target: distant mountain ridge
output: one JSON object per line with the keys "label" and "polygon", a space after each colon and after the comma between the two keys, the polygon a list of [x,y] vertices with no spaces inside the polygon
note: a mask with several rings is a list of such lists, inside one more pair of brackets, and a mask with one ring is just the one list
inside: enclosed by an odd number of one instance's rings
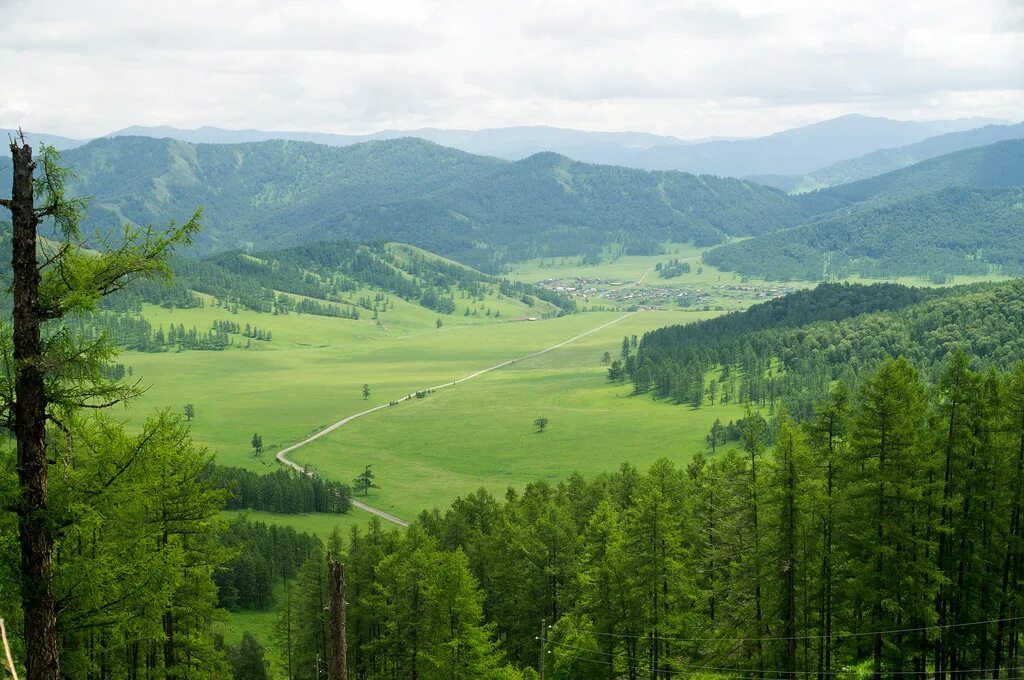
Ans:
{"label": "distant mountain ridge", "polygon": [[[169,126],[134,126],[104,135],[168,138],[195,143],[247,143],[279,139],[310,142],[332,146],[345,146],[368,141],[414,137],[471,153],[518,161],[537,153],[552,151],[579,161],[651,170],[678,170],[699,174],[739,177],[757,176],[758,180],[774,185],[781,183],[788,190],[797,180],[786,176],[807,174],[831,164],[886,148],[900,147],[953,131],[969,130],[998,121],[976,118],[926,122],[902,121],[852,114],[755,138],[716,138],[689,140],[643,132],[601,132],[542,126],[517,126],[476,130],[426,128],[411,130],[384,130],[368,134],[339,134],[304,131],[229,130],[210,126],[184,130]],[[53,137],[58,148],[74,148],[84,141]]]}
{"label": "distant mountain ridge", "polygon": [[751,180],[790,192],[801,193],[854,182],[903,168],[942,155],[965,149],[988,145],[1000,141],[1024,138],[1024,122],[1011,125],[988,125],[975,129],[949,133],[928,138],[912,145],[894,148],[881,149],[862,156],[841,161],[803,176],[749,176]]}
{"label": "distant mountain ridge", "polygon": [[167,127],[146,128],[137,126],[113,133],[109,136],[127,135],[165,137],[200,143],[232,143],[288,139],[340,146],[367,141],[405,137],[416,137],[472,153],[517,161],[540,152],[552,151],[579,161],[652,170],[677,170],[699,174],[739,177],[762,174],[792,174],[809,172],[838,161],[884,148],[909,144],[940,134],[977,127],[993,121],[976,118],[928,122],[902,121],[852,114],[834,119],[786,130],[763,137],[744,139],[688,140],[639,132],[595,132],[540,126],[523,126],[474,130],[448,130],[432,128],[413,130],[388,130],[365,135],[341,135],[306,132],[270,132],[255,130],[226,130],[208,127],[186,130]]}
{"label": "distant mountain ridge", "polygon": [[958,151],[869,179],[797,196],[810,211],[821,215],[808,224],[716,248],[703,256],[707,263],[726,270],[775,279],[817,279],[855,275],[878,277],[913,275],[943,280],[951,274],[986,275],[994,268],[1003,274],[1024,275],[1024,138]]}
{"label": "distant mountain ridge", "polygon": [[[38,133],[25,131],[25,135],[30,145],[37,146],[41,143],[49,145],[61,150],[73,148],[85,144],[89,140],[75,139],[63,136],[44,133]],[[0,135],[4,140],[15,137],[19,132],[18,130],[6,128],[0,128]]]}
{"label": "distant mountain ridge", "polygon": [[632,253],[660,252],[661,244],[671,240],[713,244],[728,236],[750,236],[769,232],[803,222],[807,213],[800,202],[777,190],[738,180],[580,163],[554,153],[541,153],[516,162],[470,154],[414,138],[374,141],[340,148],[295,141],[272,141],[241,144],[193,144],[167,139],[115,137],[96,140],[63,155],[78,177],[72,191],[92,198],[85,229],[109,229],[123,222],[159,224],[189,216],[196,206],[204,206],[204,229],[196,243],[197,255],[240,248],[280,247],[327,239],[404,241],[492,272],[505,263],[542,255],[596,254],[612,242]]}

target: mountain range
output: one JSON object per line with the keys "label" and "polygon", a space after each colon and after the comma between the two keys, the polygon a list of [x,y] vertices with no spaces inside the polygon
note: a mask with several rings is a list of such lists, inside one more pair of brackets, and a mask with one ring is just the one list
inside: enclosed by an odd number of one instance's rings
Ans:
{"label": "mountain range", "polygon": [[77,177],[72,191],[92,198],[85,228],[108,230],[124,222],[162,224],[189,216],[196,206],[204,206],[204,229],[196,244],[196,254],[248,247],[285,246],[326,239],[382,240],[407,242],[494,272],[506,262],[544,255],[596,254],[612,243],[631,253],[659,252],[664,241],[690,241],[710,246],[728,237],[764,234],[802,222],[808,212],[801,201],[780,191],[742,180],[580,163],[548,151],[514,162],[467,153],[414,138],[374,141],[343,147],[280,140],[242,144],[193,144],[164,138],[116,137],[100,139],[63,153]]}
{"label": "mountain range", "polygon": [[856,275],[880,277],[911,275],[931,277],[940,282],[955,274],[986,275],[995,267],[1002,274],[1024,275],[1024,140],[1011,140],[933,158],[906,168],[856,182],[802,195],[807,212],[820,214],[808,224],[720,247],[705,254],[705,261],[720,268],[766,278],[818,279]]}
{"label": "mountain range", "polygon": [[[706,253],[706,262],[721,268],[769,278],[827,278],[858,273],[867,276],[985,274],[994,266],[1005,272],[1024,272],[1024,262],[1010,253],[1024,227],[1017,188],[1024,187],[1024,123],[943,134],[906,146],[876,151],[817,174],[824,182],[862,175],[869,177],[795,195],[748,180],[585,163],[548,151],[512,161],[468,152],[411,137],[332,145],[290,140],[195,143],[164,137],[113,135],[63,151],[77,177],[73,191],[92,198],[86,228],[108,230],[122,223],[161,224],[186,217],[203,205],[205,228],[193,252],[202,255],[240,248],[282,247],[328,239],[405,241],[494,273],[512,262],[539,256],[583,256],[594,261],[606,249],[635,254],[658,253],[668,240],[711,246],[739,237],[754,237]],[[680,150],[727,144],[779,145],[799,136],[808,147],[829,128],[811,126],[800,133],[756,140],[677,145]],[[193,130],[198,139],[222,139],[218,130]],[[230,134],[255,138],[265,133],[250,131]],[[652,141],[639,134],[633,142]]]}
{"label": "mountain range", "polygon": [[[1002,121],[980,118],[924,122],[902,121],[853,114],[760,137],[745,139],[718,138],[691,140],[642,132],[595,132],[543,126],[522,126],[474,130],[450,130],[431,128],[408,130],[388,130],[360,135],[294,131],[234,130],[211,127],[184,129],[167,126],[132,126],[103,136],[139,136],[166,138],[195,143],[244,143],[284,139],[336,146],[413,136],[470,153],[517,161],[540,152],[552,151],[579,161],[652,170],[677,170],[701,174],[738,177],[756,176],[757,181],[791,189],[802,181],[788,176],[810,174],[826,166],[883,149],[906,146],[938,135],[974,129]],[[47,134],[37,136],[60,149],[70,149],[86,142]]]}

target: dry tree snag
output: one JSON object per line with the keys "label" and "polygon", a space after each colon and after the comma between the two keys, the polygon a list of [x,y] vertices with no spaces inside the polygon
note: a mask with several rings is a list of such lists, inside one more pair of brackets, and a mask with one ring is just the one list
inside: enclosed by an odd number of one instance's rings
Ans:
{"label": "dry tree snag", "polygon": [[330,680],[347,680],[347,610],[345,598],[345,578],[343,565],[331,558],[328,565],[329,571],[330,618],[331,632],[331,647]]}
{"label": "dry tree snag", "polygon": [[47,464],[45,438],[47,414],[41,345],[41,328],[42,316],[39,303],[40,274],[37,258],[37,228],[43,219],[52,214],[53,206],[37,209],[35,205],[35,165],[32,149],[21,136],[10,145],[13,162],[13,181],[11,198],[0,203],[11,211],[12,220],[13,355],[16,367],[14,417],[14,430],[17,441],[17,469],[21,493],[17,509],[22,560],[21,569],[28,680],[60,680],[59,641],[54,598],[51,585],[53,550],[53,539],[48,520]]}

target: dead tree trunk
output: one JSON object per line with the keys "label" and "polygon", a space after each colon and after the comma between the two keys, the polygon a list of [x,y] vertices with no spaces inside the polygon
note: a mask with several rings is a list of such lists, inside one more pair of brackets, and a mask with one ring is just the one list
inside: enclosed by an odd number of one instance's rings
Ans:
{"label": "dead tree trunk", "polygon": [[345,583],[344,566],[331,557],[329,561],[329,587],[331,639],[330,644],[331,653],[330,664],[330,680],[347,680],[347,611],[345,597]]}
{"label": "dead tree trunk", "polygon": [[20,490],[20,502],[18,508],[26,658],[27,680],[60,680],[59,641],[55,604],[51,586],[53,551],[53,539],[48,521],[47,461],[45,439],[46,399],[41,360],[41,313],[39,302],[40,275],[36,256],[37,228],[44,214],[34,206],[34,163],[32,148],[21,138],[12,142],[13,182],[11,199],[0,202],[12,214],[13,356],[16,365],[14,419],[14,430],[17,441],[17,466]]}

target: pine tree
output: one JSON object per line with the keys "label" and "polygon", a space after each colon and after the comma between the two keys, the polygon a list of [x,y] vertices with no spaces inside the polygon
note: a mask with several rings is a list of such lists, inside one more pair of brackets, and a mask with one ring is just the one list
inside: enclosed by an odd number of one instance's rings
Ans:
{"label": "pine tree", "polygon": [[874,677],[879,680],[887,670],[903,671],[914,655],[923,656],[919,637],[899,635],[886,639],[883,632],[911,623],[913,628],[934,625],[935,613],[932,606],[941,576],[929,555],[934,553],[936,528],[925,501],[932,489],[935,469],[929,458],[926,436],[926,395],[916,369],[904,358],[886,361],[859,389],[849,459],[843,465],[845,475],[842,503],[849,536],[847,568],[857,588],[854,597],[860,604],[865,630],[873,631],[871,653]]}

